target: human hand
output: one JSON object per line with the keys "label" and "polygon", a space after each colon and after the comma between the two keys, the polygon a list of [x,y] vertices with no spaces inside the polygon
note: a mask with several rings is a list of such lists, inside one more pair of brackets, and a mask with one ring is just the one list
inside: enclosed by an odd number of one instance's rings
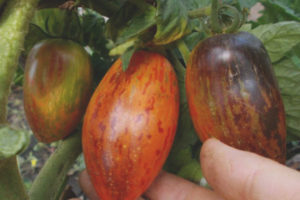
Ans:
{"label": "human hand", "polygon": [[[160,173],[153,183],[145,193],[144,196],[152,200],[212,200],[220,200],[224,199],[231,200],[300,200],[300,173],[296,171],[269,159],[257,155],[253,153],[238,150],[224,144],[215,139],[209,139],[203,144],[200,157],[203,173],[210,186],[213,188],[214,191],[206,189],[176,176],[165,172]],[[86,193],[90,200],[98,200],[96,193],[91,184],[86,171],[83,171],[80,176],[80,181],[82,189]]]}

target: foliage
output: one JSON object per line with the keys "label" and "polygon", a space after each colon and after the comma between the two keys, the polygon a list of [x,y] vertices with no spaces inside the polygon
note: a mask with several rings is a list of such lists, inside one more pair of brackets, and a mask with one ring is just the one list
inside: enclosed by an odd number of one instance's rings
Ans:
{"label": "foliage", "polygon": [[[29,50],[39,41],[50,38],[61,38],[75,41],[84,47],[91,56],[95,79],[95,87],[102,78],[115,58],[120,56],[123,63],[123,70],[126,70],[130,62],[132,54],[139,49],[148,49],[162,53],[171,61],[177,74],[181,98],[179,123],[174,144],[164,168],[169,171],[185,178],[199,183],[202,176],[199,160],[199,154],[201,143],[196,134],[190,117],[185,94],[184,74],[190,51],[202,40],[212,35],[209,29],[210,17],[212,12],[210,0],[115,0],[108,1],[102,0],[80,0],[72,9],[62,9],[57,6],[65,1],[60,0],[54,1],[41,0],[39,7],[31,21],[25,41],[23,54],[26,56]],[[231,6],[244,13],[259,1],[265,7],[261,12],[262,16],[256,21],[248,21],[238,30],[249,32],[257,36],[264,44],[270,56],[283,98],[286,114],[288,136],[289,140],[300,140],[300,90],[300,0],[223,0],[223,4]],[[6,100],[10,83],[16,70],[16,65],[27,27],[29,18],[30,13],[26,13],[26,17],[18,17],[18,11],[7,8],[1,18],[0,31],[2,48],[0,55],[6,55],[1,57],[0,78],[0,121],[4,123]],[[233,23],[233,16],[232,9],[221,8],[218,20],[223,20],[228,24]],[[24,71],[22,65],[24,61],[20,60],[20,65],[14,80],[15,84],[20,84]],[[14,155],[23,149],[23,145],[18,145],[5,153],[6,157]],[[8,76],[1,74],[8,65],[12,66]],[[2,7],[7,6],[5,1],[0,1]],[[21,26],[11,26],[12,22]],[[1,150],[1,145],[0,150],[0,157],[4,154]],[[17,138],[11,137],[11,141]],[[20,0],[10,0],[15,2]]]}

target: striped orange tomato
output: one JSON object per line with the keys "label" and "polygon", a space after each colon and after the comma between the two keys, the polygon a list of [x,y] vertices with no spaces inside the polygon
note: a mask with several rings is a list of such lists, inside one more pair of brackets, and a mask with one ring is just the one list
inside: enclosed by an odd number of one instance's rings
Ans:
{"label": "striped orange tomato", "polygon": [[155,178],[161,169],[166,159],[172,145],[176,130],[179,110],[179,92],[175,73],[171,65],[166,58],[158,54],[144,51],[138,51],[133,56],[128,68],[125,72],[122,69],[122,63],[120,59],[115,62],[99,84],[90,101],[84,119],[82,139],[83,149],[87,170],[93,184],[101,200],[134,200],[140,196]]}

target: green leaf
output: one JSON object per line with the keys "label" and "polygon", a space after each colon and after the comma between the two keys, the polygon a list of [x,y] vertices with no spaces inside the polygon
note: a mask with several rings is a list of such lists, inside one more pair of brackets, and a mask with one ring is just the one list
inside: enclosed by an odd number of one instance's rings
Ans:
{"label": "green leaf", "polygon": [[243,31],[250,32],[252,28],[252,24],[245,24],[241,26],[239,30],[239,31]]}
{"label": "green leaf", "polygon": [[258,26],[258,27],[249,32],[253,34],[257,37],[262,41],[268,52],[272,62],[275,62],[279,60],[289,51],[300,42],[300,23],[298,22],[288,21],[290,22],[281,22],[274,24],[270,24]]}
{"label": "green leaf", "polygon": [[256,0],[239,0],[239,5],[240,3],[241,8],[250,8],[254,6],[258,1]]}
{"label": "green leaf", "polygon": [[299,14],[297,14],[290,8],[297,8],[293,6],[289,7],[285,5],[287,4],[281,3],[285,1],[267,0],[262,0],[261,3],[263,4],[264,8],[263,12],[263,16],[258,19],[258,23],[262,24],[271,23],[275,23],[281,21],[300,21]]}
{"label": "green leaf", "polygon": [[28,146],[29,142],[29,134],[23,131],[17,130],[7,126],[0,126],[0,160],[3,160],[11,157],[21,152]]}
{"label": "green leaf", "polygon": [[32,47],[37,43],[45,39],[50,38],[50,36],[44,32],[41,28],[34,24],[30,24],[29,29],[29,33],[28,33],[24,42],[25,51],[26,55]]}
{"label": "green leaf", "polygon": [[155,34],[153,42],[156,44],[160,45],[167,44],[180,38],[184,35],[192,30],[192,28],[189,24],[188,11],[188,9],[186,5],[183,0],[157,0],[157,20],[156,18],[157,24],[157,30]]}
{"label": "green leaf", "polygon": [[154,7],[146,3],[142,3],[138,6],[128,2],[123,5],[123,7],[113,17],[109,19],[107,26],[107,34],[109,38],[110,38],[118,45],[125,42],[129,39],[137,36],[142,34],[148,29],[155,24],[155,19],[156,11]]}
{"label": "green leaf", "polygon": [[51,36],[52,37],[56,37],[72,39],[78,38],[80,34],[81,29],[80,26],[79,18],[77,12],[75,11],[64,10],[56,8],[52,8],[50,9],[42,9],[37,11],[32,21],[32,23],[41,28],[43,32],[44,32]]}
{"label": "green leaf", "polygon": [[126,50],[124,54],[123,53],[121,57],[122,63],[122,67],[123,71],[126,71],[130,63],[130,61],[136,49],[137,48],[131,47],[130,48]]}
{"label": "green leaf", "polygon": [[286,118],[288,134],[296,135],[300,140],[300,86],[300,65],[297,66],[294,62],[292,58],[287,58],[274,65],[274,69],[279,85],[284,104],[286,114]]}
{"label": "green leaf", "polygon": [[108,56],[108,51],[107,47],[108,41],[105,36],[105,18],[96,12],[90,9],[83,9],[81,14],[79,18],[80,22],[81,30],[81,35],[80,39],[75,39],[79,42],[85,46],[88,46],[98,53],[99,53],[104,56]]}
{"label": "green leaf", "polygon": [[192,161],[182,167],[177,174],[178,175],[183,178],[184,178],[193,182],[199,183],[200,181],[203,177],[202,170],[199,161],[195,160],[192,160]]}

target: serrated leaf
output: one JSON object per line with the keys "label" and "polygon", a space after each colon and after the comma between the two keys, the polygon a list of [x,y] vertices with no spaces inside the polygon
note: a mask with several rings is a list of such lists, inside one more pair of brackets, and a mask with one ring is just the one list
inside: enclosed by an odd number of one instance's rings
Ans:
{"label": "serrated leaf", "polygon": [[255,5],[258,1],[256,0],[240,0],[238,1],[242,9],[243,8],[250,8]]}
{"label": "serrated leaf", "polygon": [[81,36],[79,41],[77,41],[81,43],[85,46],[87,45],[90,47],[95,51],[103,56],[108,56],[108,50],[106,46],[108,42],[108,41],[105,36],[105,20],[103,16],[102,16],[98,13],[90,9],[83,9],[82,12],[81,16],[79,17],[81,29]]}
{"label": "serrated leaf", "polygon": [[300,86],[300,66],[298,66],[293,62],[292,58],[288,58],[274,65],[274,69],[279,85],[284,104],[286,115],[287,129],[289,134],[297,135],[300,139]]}
{"label": "serrated leaf", "polygon": [[136,49],[135,47],[129,47],[131,48],[127,49],[125,53],[121,55],[122,67],[123,71],[126,71],[129,66],[131,59]]}
{"label": "serrated leaf", "polygon": [[192,161],[182,167],[177,174],[179,176],[185,179],[189,180],[193,182],[199,183],[200,181],[203,177],[202,170],[200,164],[197,160],[192,160]]}
{"label": "serrated leaf", "polygon": [[289,51],[300,42],[300,23],[298,22],[289,21],[287,22],[281,22],[274,24],[270,24],[258,26],[258,27],[249,32],[253,34],[257,37],[262,41],[268,52],[272,62],[275,62],[279,60]]}
{"label": "serrated leaf", "polygon": [[28,33],[24,42],[25,52],[26,53],[37,43],[42,40],[49,38],[50,36],[46,34],[46,33],[42,31],[42,29],[38,27],[38,26],[34,24],[30,24],[29,29],[29,33]]}
{"label": "serrated leaf", "polygon": [[0,126],[0,160],[3,160],[13,156],[21,152],[28,146],[29,142],[29,136],[26,132],[14,129],[10,127],[6,126]]}
{"label": "serrated leaf", "polygon": [[239,31],[243,31],[250,32],[252,28],[252,24],[246,24],[242,25],[239,29]]}
{"label": "serrated leaf", "polygon": [[262,0],[261,3],[263,4],[264,8],[262,18],[261,16],[258,20],[258,23],[262,24],[271,23],[275,23],[279,21],[300,21],[300,16],[296,14],[292,8],[296,8],[295,6],[291,5],[291,7],[286,6],[283,2],[286,0],[279,2],[281,1],[271,0]]}
{"label": "serrated leaf", "polygon": [[180,38],[184,35],[192,30],[192,28],[189,24],[188,9],[186,5],[183,0],[158,0],[157,3],[158,4],[157,9],[157,29],[153,42],[158,45],[167,44]]}
{"label": "serrated leaf", "polygon": [[156,10],[153,6],[144,2],[142,6],[138,7],[134,5],[127,1],[123,6],[113,17],[109,19],[107,26],[107,33],[108,37],[114,41],[118,45],[124,42],[129,39],[137,36],[141,34],[155,24],[155,20]]}
{"label": "serrated leaf", "polygon": [[77,12],[55,8],[51,8],[49,9],[42,9],[37,11],[34,16],[32,22],[34,24],[41,28],[44,32],[53,37],[70,38],[68,39],[78,38],[80,34],[81,29],[79,19]]}

